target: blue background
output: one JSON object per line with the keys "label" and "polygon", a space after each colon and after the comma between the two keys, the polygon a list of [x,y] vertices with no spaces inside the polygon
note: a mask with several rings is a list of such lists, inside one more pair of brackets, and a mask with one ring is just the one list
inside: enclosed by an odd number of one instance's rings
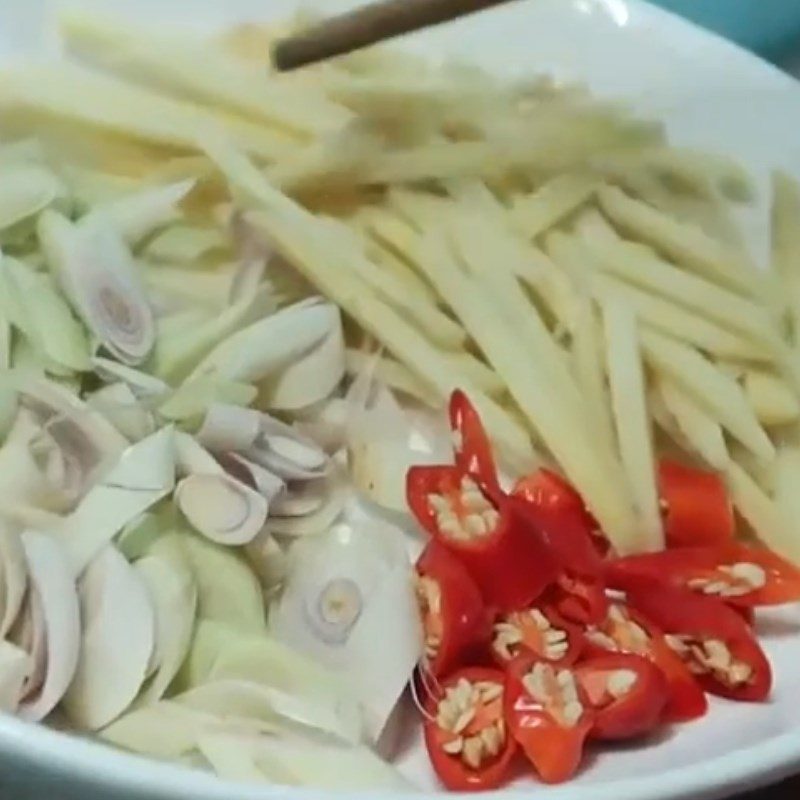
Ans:
{"label": "blue background", "polygon": [[800,0],[654,0],[661,6],[680,13],[707,27],[711,28],[745,46],[773,59],[781,58],[791,52],[800,50]]}

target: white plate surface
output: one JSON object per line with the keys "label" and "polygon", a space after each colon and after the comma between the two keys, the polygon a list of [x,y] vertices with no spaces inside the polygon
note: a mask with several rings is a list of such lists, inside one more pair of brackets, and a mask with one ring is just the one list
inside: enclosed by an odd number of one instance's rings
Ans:
{"label": "white plate surface", "polygon": [[[766,182],[771,168],[782,167],[800,176],[800,84],[735,47],[648,5],[620,0],[526,0],[414,38],[407,46],[436,55],[475,60],[492,70],[514,75],[546,71],[561,77],[586,81],[599,95],[627,99],[641,111],[665,121],[674,142],[705,147],[740,157],[757,173],[762,194],[755,210],[745,216],[751,246],[758,259],[765,259],[767,234]],[[503,798],[541,797],[553,800],[632,800],[709,799],[744,790],[800,770],[800,609],[762,616],[761,630],[776,671],[776,688],[772,702],[754,707],[715,700],[708,716],[699,722],[663,732],[656,741],[592,754],[578,779],[563,787],[545,787],[528,782],[502,792]],[[59,796],[149,798],[208,800],[312,797],[310,793],[279,788],[230,785],[204,775],[123,755],[89,742],[0,717],[0,760],[8,780],[9,768],[23,780],[49,780]],[[95,0],[106,12],[118,9],[134,18],[209,29],[237,21],[285,16],[299,5],[291,0]],[[0,58],[17,58],[42,49],[47,33],[51,4],[38,0],[24,2],[0,2]],[[435,790],[421,748],[411,745],[402,756],[400,765],[423,790]],[[331,9],[355,3],[324,1],[318,6]]]}

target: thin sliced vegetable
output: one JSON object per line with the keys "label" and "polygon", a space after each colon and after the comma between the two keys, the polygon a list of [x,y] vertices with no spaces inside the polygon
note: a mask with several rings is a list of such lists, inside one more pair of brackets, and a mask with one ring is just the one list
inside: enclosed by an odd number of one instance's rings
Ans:
{"label": "thin sliced vegetable", "polygon": [[154,610],[145,585],[140,576],[113,546],[108,546],[92,561],[82,576],[78,587],[83,625],[80,657],[74,678],[64,698],[64,708],[71,722],[80,729],[94,731],[106,726],[125,711],[133,702],[144,682],[147,668],[154,646]]}
{"label": "thin sliced vegetable", "polygon": [[641,521],[639,541],[626,542],[627,548],[623,551],[617,541],[618,552],[654,551],[662,548],[664,541],[657,491],[652,434],[646,406],[645,381],[639,334],[635,317],[627,306],[610,300],[603,308],[603,315],[610,387],[622,462],[625,468],[633,499]]}

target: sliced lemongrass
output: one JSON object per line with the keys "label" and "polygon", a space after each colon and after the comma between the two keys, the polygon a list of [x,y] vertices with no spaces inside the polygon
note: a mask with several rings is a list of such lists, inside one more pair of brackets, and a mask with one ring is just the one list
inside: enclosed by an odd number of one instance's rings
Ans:
{"label": "sliced lemongrass", "polygon": [[271,287],[265,286],[259,288],[253,295],[245,297],[226,307],[221,312],[196,324],[171,333],[162,328],[159,332],[153,357],[153,370],[156,375],[173,383],[187,379],[193,380],[210,373],[219,378],[247,382],[247,380],[221,373],[217,375],[215,369],[201,369],[221,344],[244,330],[257,320],[274,312],[275,300]]}
{"label": "sliced lemongrass", "polygon": [[[271,627],[278,638],[330,668],[339,671],[348,681],[365,709],[367,729],[372,741],[377,740],[402,693],[421,653],[421,634],[410,566],[402,533],[394,527],[376,520],[337,524],[328,534],[299,541],[293,550],[284,590],[270,617]],[[374,647],[383,630],[393,630],[391,641],[379,648]]]}
{"label": "sliced lemongrass", "polygon": [[343,398],[333,397],[313,407],[304,410],[299,413],[294,426],[302,435],[314,441],[329,453],[334,453],[341,449],[346,443],[346,437],[348,406]]}
{"label": "sliced lemongrass", "polygon": [[0,230],[5,230],[26,219],[34,217],[54,202],[65,190],[58,177],[45,168],[32,164],[4,165],[0,172]]}
{"label": "sliced lemongrass", "polygon": [[64,518],[57,531],[68,550],[75,574],[80,574],[86,567],[125,526],[171,492],[174,487],[175,474],[174,431],[168,426],[126,449],[116,463],[94,487],[90,489],[74,511]]}
{"label": "sliced lemongrass", "polygon": [[279,589],[287,571],[287,557],[283,550],[267,530],[261,530],[254,539],[245,546],[245,557],[258,578],[265,596],[268,597]]}
{"label": "sliced lemongrass", "polygon": [[12,326],[0,303],[0,441],[4,440],[13,423],[16,414],[17,404],[17,393],[15,387],[6,372],[11,366],[12,348]]}
{"label": "sliced lemongrass", "polygon": [[254,487],[267,501],[272,512],[272,502],[284,492],[286,485],[282,479],[263,467],[234,452],[220,454],[220,462],[229,473],[245,483]]}
{"label": "sliced lemongrass", "polygon": [[235,450],[246,450],[254,445],[259,438],[262,427],[262,415],[256,410],[227,404],[215,403],[208,407],[202,424],[196,435],[199,442],[213,451],[220,452]]}
{"label": "sliced lemongrass", "polygon": [[254,574],[242,557],[234,550],[217,545],[201,537],[186,533],[182,539],[198,588],[198,618],[223,623],[236,630],[258,634],[262,634],[266,626],[264,605],[260,585]]}
{"label": "sliced lemongrass", "polygon": [[407,792],[413,788],[403,776],[391,765],[384,761],[365,745],[354,746],[305,737],[285,735],[259,737],[255,755],[256,765],[271,782],[302,786],[327,791],[342,791],[381,790]]}
{"label": "sliced lemongrass", "polygon": [[154,318],[134,260],[126,244],[109,221],[99,216],[87,217],[77,225],[49,210],[39,218],[39,236],[42,248],[67,297],[93,334],[117,359],[129,364],[139,364],[148,356],[154,345],[156,332]]}
{"label": "sliced lemongrass", "polygon": [[[168,263],[148,261],[144,263],[144,276],[149,295],[155,298],[154,303],[161,308],[174,309],[197,307],[205,309],[215,316],[228,305],[231,288],[236,272],[235,265],[221,264],[212,269],[200,270],[186,266],[178,266]],[[257,286],[246,297],[251,299],[257,290]]]}
{"label": "sliced lemongrass", "polygon": [[19,306],[19,312],[24,317],[21,326],[37,349],[54,362],[69,370],[87,371],[89,367],[89,345],[84,328],[73,316],[69,307],[56,287],[51,276],[37,272],[21,261],[3,255],[0,261],[0,267],[7,275],[3,283],[5,291],[9,289],[9,282],[13,283]]}
{"label": "sliced lemongrass", "polygon": [[344,377],[346,367],[345,358],[345,347],[340,316],[336,315],[330,331],[317,346],[262,384],[260,395],[263,407],[280,411],[296,411],[310,406],[331,396]]}
{"label": "sliced lemongrass", "polygon": [[190,648],[173,686],[175,692],[181,692],[208,682],[217,663],[224,653],[241,641],[267,641],[263,630],[246,632],[221,621],[203,618],[201,609],[199,605],[197,620]]}
{"label": "sliced lemongrass", "polygon": [[335,306],[312,298],[281,310],[233,334],[219,344],[195,369],[193,376],[213,373],[230,380],[257,383],[284,369],[322,342],[338,323],[339,313]]}
{"label": "sliced lemongrass", "polygon": [[328,483],[325,478],[308,481],[288,484],[285,491],[276,497],[270,507],[270,515],[284,517],[302,517],[316,512],[324,505],[328,491]]}
{"label": "sliced lemongrass", "polygon": [[159,539],[170,529],[172,509],[170,508],[168,513],[151,510],[143,513],[123,527],[116,541],[117,548],[128,561],[133,562],[145,556]]}
{"label": "sliced lemongrass", "polygon": [[155,638],[154,657],[151,661],[151,669],[155,666],[155,673],[140,695],[139,702],[149,704],[161,699],[177,674],[190,648],[194,626],[198,595],[194,578],[179,540],[174,537],[167,537],[156,544],[148,555],[136,562],[135,568],[147,586],[155,612]]}
{"label": "sliced lemongrass", "polygon": [[121,382],[108,385],[94,392],[86,398],[87,405],[91,408],[104,416],[118,431],[130,441],[138,441],[154,433],[156,426],[154,415],[137,397],[128,384]]}
{"label": "sliced lemongrass", "polygon": [[144,188],[97,206],[93,212],[108,220],[130,245],[135,245],[155,230],[173,222],[181,217],[177,206],[190,194],[197,182],[191,179],[161,186]]}
{"label": "sliced lemongrass", "polygon": [[43,671],[43,678],[32,694],[28,692],[18,711],[19,716],[29,721],[42,721],[62,699],[75,675],[80,649],[80,614],[77,593],[67,554],[55,539],[40,533],[28,531],[22,534],[22,542],[28,567],[32,593],[40,610],[44,641],[44,650],[37,653],[40,664],[33,669],[34,674],[39,670]]}
{"label": "sliced lemongrass", "polygon": [[259,784],[267,781],[266,774],[257,767],[255,759],[255,743],[259,741],[257,736],[252,734],[217,732],[208,732],[200,735],[197,740],[197,749],[218,776],[226,780]]}
{"label": "sliced lemongrass", "polygon": [[230,249],[230,240],[217,228],[181,223],[175,223],[159,233],[148,242],[144,251],[147,258],[166,262],[186,264],[195,264],[214,254],[227,253]]}
{"label": "sliced lemongrass", "polygon": [[0,641],[0,712],[14,714],[17,710],[22,697],[24,684],[32,672],[32,661],[30,655],[21,648],[8,641]]}
{"label": "sliced lemongrass", "polygon": [[96,477],[97,472],[111,460],[118,458],[129,443],[124,436],[100,414],[93,410],[74,393],[52,381],[40,379],[24,379],[19,382],[19,397],[21,406],[34,412],[43,426],[64,452],[65,457],[81,468],[85,486]]}
{"label": "sliced lemongrass", "polygon": [[345,474],[344,470],[337,467],[331,470],[326,479],[326,488],[322,505],[312,512],[301,516],[289,517],[271,516],[268,522],[268,527],[271,532],[277,535],[294,538],[321,534],[329,530],[340,516],[345,506],[349,492],[349,478]]}
{"label": "sliced lemongrass", "polygon": [[141,689],[154,645],[155,630],[154,611],[146,586],[138,573],[113,546],[108,546],[90,563],[78,585],[83,628],[80,657],[74,678],[63,700],[63,707],[72,724],[83,730],[95,731],[104,727],[118,717],[130,706]]}
{"label": "sliced lemongrass", "polygon": [[19,534],[4,524],[0,524],[0,583],[2,590],[0,597],[0,640],[5,639],[8,633],[16,621],[22,608],[28,584],[27,569],[25,553]]}
{"label": "sliced lemongrass", "polygon": [[176,430],[174,436],[176,469],[179,476],[184,477],[195,474],[220,475],[224,474],[224,469],[210,453],[191,435],[182,431]]}
{"label": "sliced lemongrass", "polygon": [[6,505],[29,506],[52,512],[62,512],[68,509],[71,500],[60,487],[52,484],[41,468],[30,448],[31,442],[43,432],[35,416],[27,409],[19,409],[13,425],[0,452],[0,497]]}
{"label": "sliced lemongrass", "polygon": [[191,474],[179,482],[175,490],[175,502],[193,529],[214,542],[231,546],[242,545],[250,542],[263,527],[267,519],[268,507],[267,500],[255,490],[226,474]]}
{"label": "sliced lemongrass", "polygon": [[228,715],[246,719],[251,718],[276,725],[290,724],[296,730],[303,733],[322,733],[352,744],[359,743],[362,733],[361,720],[357,714],[347,713],[349,709],[336,696],[328,697],[329,703],[322,703],[318,694],[312,697],[304,697],[302,690],[292,693],[261,682],[236,679],[212,681],[175,697],[175,702],[221,717]]}
{"label": "sliced lemongrass", "polygon": [[141,398],[159,397],[167,394],[170,390],[169,384],[158,378],[148,373],[100,356],[93,356],[92,361],[92,366],[95,373],[100,379],[108,383],[122,382],[128,385],[136,397]]}
{"label": "sliced lemongrass", "polygon": [[324,476],[329,469],[330,460],[327,454],[310,439],[301,434],[297,429],[265,414],[261,416],[261,434],[256,442],[244,453],[248,458],[265,467],[286,480],[304,480]]}
{"label": "sliced lemongrass", "polygon": [[187,754],[196,748],[198,737],[206,732],[231,731],[255,734],[272,730],[272,726],[252,720],[237,719],[232,716],[222,720],[211,714],[169,701],[162,701],[154,705],[134,710],[126,714],[99,733],[100,737],[105,741],[133,752],[161,759],[175,759]]}

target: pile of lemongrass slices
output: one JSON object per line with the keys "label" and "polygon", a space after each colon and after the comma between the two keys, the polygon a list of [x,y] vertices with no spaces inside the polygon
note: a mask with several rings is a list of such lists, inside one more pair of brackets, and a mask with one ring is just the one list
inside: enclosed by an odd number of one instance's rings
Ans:
{"label": "pile of lemongrass slices", "polygon": [[[372,499],[399,511],[404,464],[433,456],[426,437],[410,445],[393,431],[408,432],[406,413],[372,375],[379,360],[362,352],[356,380],[350,380],[340,311],[304,285],[227,202],[216,205],[211,218],[196,214],[202,187],[190,180],[133,183],[59,163],[33,138],[0,146],[0,709],[32,722],[52,721],[129,750],[209,768],[226,777],[348,789],[403,785],[403,781],[376,752],[386,752],[398,704],[421,653],[408,536],[395,525],[366,515],[350,478],[351,464],[378,460],[373,445],[398,454],[376,474]],[[388,628],[394,635],[377,649],[374,642]]]}

